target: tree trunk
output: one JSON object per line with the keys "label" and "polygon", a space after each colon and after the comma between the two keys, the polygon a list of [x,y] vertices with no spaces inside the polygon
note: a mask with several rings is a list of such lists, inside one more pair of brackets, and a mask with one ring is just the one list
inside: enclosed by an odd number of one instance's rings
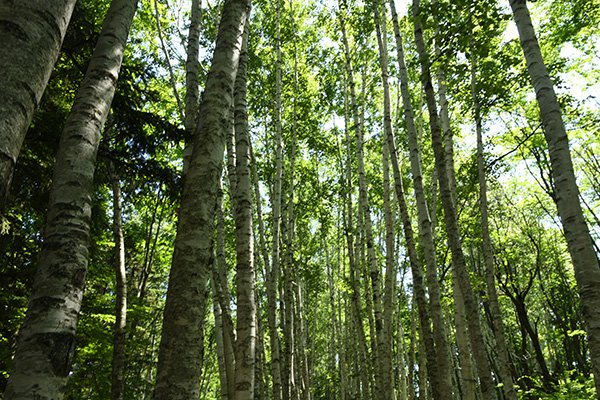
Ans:
{"label": "tree trunk", "polygon": [[[359,113],[355,95],[351,93],[353,113],[355,125],[356,147],[358,177],[360,213],[363,219],[364,237],[367,253],[367,261],[369,270],[371,285],[372,299],[367,298],[367,305],[372,305],[372,312],[367,313],[371,319],[374,313],[374,333],[371,337],[373,343],[372,348],[372,356],[374,360],[375,370],[376,397],[383,399],[387,398],[385,389],[386,381],[382,374],[381,354],[377,347],[382,336],[383,325],[382,320],[381,289],[380,288],[380,268],[375,253],[371,213],[368,195],[368,187],[365,173],[364,154],[364,134],[362,128],[362,124],[359,123]],[[352,80],[354,75],[348,74],[348,78]],[[347,65],[350,66],[350,60],[347,58]],[[353,85],[351,82],[351,92],[353,91]],[[369,325],[373,328],[373,323]],[[387,379],[387,383],[391,382]]]}
{"label": "tree trunk", "polygon": [[109,166],[111,174],[113,199],[113,234],[115,245],[114,251],[115,255],[116,290],[116,308],[115,313],[116,319],[114,325],[111,391],[111,400],[123,400],[125,384],[124,379],[125,355],[126,327],[127,299],[127,291],[125,261],[125,255],[124,240],[122,222],[122,202],[120,184],[118,177],[115,173],[112,164]]}
{"label": "tree trunk", "polygon": [[219,180],[219,190],[217,198],[216,217],[216,256],[215,265],[212,269],[212,279],[214,282],[215,300],[219,305],[218,310],[220,315],[221,329],[222,329],[224,370],[221,374],[225,377],[225,387],[221,390],[228,399],[233,400],[235,389],[235,354],[234,349],[235,339],[235,335],[230,304],[231,304],[227,264],[225,250],[225,219],[223,207],[223,197],[222,182]]}
{"label": "tree trunk", "polygon": [[426,96],[427,107],[429,112],[429,120],[436,167],[438,172],[438,179],[449,243],[452,255],[452,267],[456,269],[465,305],[465,310],[469,316],[468,321],[469,335],[480,382],[482,394],[485,399],[493,400],[497,398],[496,392],[491,373],[491,367],[485,351],[485,345],[481,329],[479,314],[479,308],[471,287],[464,257],[458,224],[458,219],[449,180],[449,174],[437,111],[437,106],[430,73],[430,63],[423,37],[423,28],[421,20],[420,0],[413,0],[413,9],[415,40],[421,66],[421,83]]}
{"label": "tree trunk", "polygon": [[535,91],[550,156],[551,169],[556,188],[558,213],[561,219],[568,248],[573,264],[583,307],[583,313],[586,323],[597,396],[600,398],[600,268],[587,225],[584,217],[579,199],[579,190],[577,186],[569,149],[569,143],[556,94],[543,59],[525,0],[509,0],[519,33],[521,44]]}
{"label": "tree trunk", "polygon": [[199,93],[199,43],[201,26],[202,10],[202,0],[191,0],[191,9],[190,26],[188,34],[188,40],[186,48],[186,92],[184,102],[185,105],[184,120],[186,134],[184,151],[183,156],[183,173],[187,172],[192,152],[193,136],[198,117]]}
{"label": "tree trunk", "polygon": [[[346,203],[346,217],[345,226],[348,252],[349,272],[349,279],[351,287],[350,299],[352,316],[351,321],[353,320],[356,333],[353,337],[356,338],[357,350],[354,355],[359,360],[356,373],[359,377],[354,377],[354,381],[355,385],[353,386],[354,396],[358,399],[368,399],[371,392],[370,380],[368,372],[369,368],[368,350],[364,330],[362,315],[362,307],[360,293],[360,288],[357,276],[358,264],[356,250],[358,238],[355,239],[355,235],[352,198],[352,177],[351,154],[351,142],[349,132],[349,119],[347,107],[345,107],[345,136],[347,157],[346,168],[346,185],[345,189]],[[347,43],[345,36],[345,30],[343,22],[341,22],[343,39]],[[353,91],[353,83],[351,79],[350,84],[352,97]],[[351,72],[351,67],[347,64],[347,72]],[[346,62],[349,63],[349,58],[346,58]],[[353,119],[356,123],[357,118]],[[362,385],[362,393],[360,388]]]}
{"label": "tree trunk", "polygon": [[109,9],[91,60],[62,133],[55,165],[47,218],[43,234],[44,241],[25,321],[20,331],[12,372],[5,393],[5,399],[62,399],[73,353],[76,327],[84,289],[87,264],[94,177],[97,150],[102,130],[107,117],[115,90],[125,47],[138,0],[114,0]]}
{"label": "tree trunk", "polygon": [[233,90],[242,44],[242,38],[250,4],[250,0],[227,0],[224,4],[212,63],[199,113],[203,118],[197,123],[193,152],[185,178],[179,213],[179,219],[165,308],[154,398],[172,400],[197,398],[199,395],[203,344],[198,340],[202,337],[206,284],[213,257],[211,247],[214,217],[225,143],[225,137],[230,108],[233,102]]}
{"label": "tree trunk", "polygon": [[[383,321],[382,337],[379,344],[381,368],[383,373],[384,385],[386,392],[386,399],[392,400],[396,398],[395,391],[392,354],[393,354],[392,337],[392,332],[393,314],[396,280],[396,269],[394,223],[394,218],[392,213],[391,200],[389,160],[389,151],[386,141],[383,141],[383,199],[384,206],[386,267],[385,278]],[[404,365],[402,364],[397,367],[403,372]],[[403,341],[403,337],[398,340]]]}
{"label": "tree trunk", "polygon": [[494,255],[489,227],[487,191],[487,185],[483,144],[482,123],[477,83],[477,70],[476,59],[474,54],[471,59],[471,75],[473,110],[477,140],[477,159],[478,177],[480,198],[479,203],[482,237],[483,260],[484,260],[487,297],[495,342],[495,346],[498,357],[498,369],[504,395],[506,400],[516,400],[517,398],[510,366],[510,360],[496,286],[494,262]]}
{"label": "tree trunk", "polygon": [[237,271],[236,279],[237,295],[237,322],[235,376],[235,400],[254,400],[254,385],[256,334],[255,280],[252,217],[252,203],[250,169],[249,135],[246,95],[246,75],[248,64],[248,23],[246,23],[243,43],[235,85],[235,120],[236,184],[235,201],[236,249]]}
{"label": "tree trunk", "polygon": [[458,360],[460,367],[459,375],[461,388],[461,400],[475,400],[477,397],[477,382],[474,365],[472,359],[472,353],[469,338],[467,324],[467,316],[465,312],[464,299],[460,288],[458,276],[453,268],[452,273],[452,289],[454,313],[454,317],[456,341],[458,349]]}
{"label": "tree trunk", "polygon": [[[409,90],[409,80],[404,58],[403,42],[398,23],[398,19],[393,0],[390,0],[397,46],[400,81],[400,87],[403,104],[404,117],[407,124],[411,169],[419,219],[419,234],[427,269],[427,282],[433,325],[433,331],[440,374],[440,382],[443,386],[439,389],[444,395],[452,397],[451,363],[450,350],[445,327],[441,302],[441,294],[437,274],[437,264],[432,226],[423,185],[418,137]],[[387,77],[387,56],[386,54],[385,67]],[[390,134],[392,135],[390,122]]]}
{"label": "tree trunk", "polygon": [[60,0],[50,1],[44,0],[14,1],[2,0],[0,7],[0,43],[2,43],[2,55],[0,59],[0,70],[2,74],[0,84],[0,211],[4,208],[17,158],[33,115],[43,94],[58,56],[76,1],[72,0]]}
{"label": "tree trunk", "polygon": [[281,192],[283,167],[282,142],[282,123],[281,119],[282,103],[281,97],[282,85],[282,63],[280,30],[281,8],[281,0],[276,0],[276,36],[275,41],[276,63],[275,73],[276,77],[275,98],[275,172],[271,204],[273,220],[272,239],[271,270],[267,273],[266,284],[268,307],[268,322],[270,334],[271,354],[272,392],[273,400],[282,400],[282,388],[280,343],[277,316],[278,288],[280,263],[280,249],[279,245],[281,221]]}

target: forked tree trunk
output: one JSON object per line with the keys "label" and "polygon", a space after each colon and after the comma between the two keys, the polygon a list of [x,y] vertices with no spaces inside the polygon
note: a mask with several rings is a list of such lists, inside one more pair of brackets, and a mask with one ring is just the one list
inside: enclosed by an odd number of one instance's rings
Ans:
{"label": "forked tree trunk", "polygon": [[225,0],[211,67],[199,113],[203,118],[197,123],[193,152],[188,170],[185,176],[178,223],[163,322],[163,329],[159,354],[155,400],[167,399],[172,400],[197,398],[199,396],[203,345],[200,341],[202,336],[206,287],[210,268],[213,262],[212,247],[213,227],[219,182],[221,178],[226,131],[230,108],[233,103],[233,90],[242,44],[242,38],[250,6],[250,0]]}
{"label": "forked tree trunk", "polygon": [[556,94],[543,59],[525,0],[509,0],[519,33],[521,44],[536,94],[542,122],[550,156],[550,164],[556,189],[558,213],[561,219],[568,249],[572,260],[583,308],[583,313],[586,324],[591,358],[597,395],[600,400],[600,268],[587,225],[582,210],[569,148],[569,143]]}
{"label": "forked tree trunk", "polygon": [[432,141],[435,159],[435,165],[438,172],[438,179],[449,243],[452,256],[452,266],[456,271],[464,301],[468,319],[469,335],[479,377],[482,394],[485,399],[493,400],[497,398],[496,392],[491,373],[491,367],[485,351],[485,344],[482,333],[479,315],[479,308],[471,287],[464,257],[458,224],[458,218],[448,177],[449,173],[441,132],[435,96],[430,73],[430,63],[423,36],[423,26],[421,20],[420,0],[413,0],[413,9],[415,41],[419,55],[419,59],[421,66],[421,83],[426,97]]}
{"label": "forked tree trunk", "polygon": [[0,42],[2,46],[0,61],[1,78],[0,83],[0,211],[4,208],[17,158],[33,115],[43,94],[58,56],[76,1],[72,0],[41,0],[15,1],[1,0],[0,5]]}
{"label": "forked tree trunk", "polygon": [[103,126],[107,118],[114,93],[130,28],[137,5],[137,0],[114,0],[109,9],[91,60],[63,129],[55,164],[47,218],[43,233],[44,241],[25,321],[20,331],[13,366],[5,394],[5,399],[62,399],[73,353],[77,321],[82,299],[88,260],[88,249],[96,156]]}

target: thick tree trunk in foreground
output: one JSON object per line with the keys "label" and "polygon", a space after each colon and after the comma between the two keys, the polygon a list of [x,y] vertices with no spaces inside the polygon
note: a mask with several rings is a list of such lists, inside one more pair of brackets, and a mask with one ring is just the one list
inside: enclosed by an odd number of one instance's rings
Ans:
{"label": "thick tree trunk in foreground", "polygon": [[112,375],[111,400],[122,400],[124,395],[125,381],[124,383],[125,361],[126,323],[127,303],[127,288],[125,262],[125,252],[122,222],[122,200],[119,180],[111,164],[110,168],[111,172],[113,200],[113,234],[115,245],[114,253],[115,259],[116,287],[116,310],[115,314],[116,318],[114,326],[113,341]]}
{"label": "thick tree trunk in foreground", "polygon": [[243,43],[235,85],[235,138],[236,160],[236,189],[235,198],[236,252],[237,272],[236,277],[237,299],[237,313],[235,363],[235,400],[254,400],[254,381],[256,346],[256,321],[255,284],[252,213],[250,154],[249,147],[250,137],[248,123],[246,96],[246,75],[248,64],[248,23],[246,23]]}
{"label": "thick tree trunk in foreground", "polygon": [[115,90],[127,38],[136,8],[137,0],[114,0],[109,9],[89,66],[63,130],[55,165],[47,219],[43,234],[45,238],[24,324],[21,329],[14,361],[14,365],[5,394],[5,399],[62,399],[73,353],[76,327],[84,289],[87,263],[94,175],[97,151],[102,129],[107,117]]}
{"label": "thick tree trunk in foreground", "polygon": [[184,185],[179,214],[177,233],[169,281],[159,356],[155,394],[157,400],[193,399],[199,397],[203,346],[201,340],[203,327],[205,296],[209,270],[213,262],[212,247],[213,227],[219,182],[221,178],[223,156],[230,109],[233,103],[233,90],[242,44],[242,38],[250,6],[250,0],[227,0],[224,5],[211,67],[207,80],[204,95],[199,114],[203,116],[196,128],[194,148],[189,167],[184,179]]}
{"label": "thick tree trunk in foreground", "polygon": [[46,86],[58,56],[60,48],[76,2],[75,0],[38,0],[22,1],[0,0],[0,42],[2,46],[0,57],[0,210],[4,207],[17,158],[34,112],[38,105]]}
{"label": "thick tree trunk in foreground", "polygon": [[576,183],[569,147],[569,143],[556,94],[544,62],[525,0],[511,0],[510,3],[519,33],[522,47],[536,94],[549,152],[552,174],[556,188],[558,213],[561,219],[568,248],[573,264],[583,307],[583,313],[586,323],[597,396],[600,398],[600,269],[588,228],[584,217],[579,199],[579,190]]}
{"label": "thick tree trunk in foreground", "polygon": [[426,50],[423,35],[423,28],[421,20],[420,0],[413,0],[413,9],[415,41],[419,55],[419,59],[421,66],[421,83],[426,96],[427,106],[429,113],[429,120],[436,167],[438,172],[438,179],[449,243],[452,255],[452,264],[456,271],[464,301],[468,319],[469,334],[483,397],[488,400],[492,400],[497,398],[496,392],[491,373],[491,367],[485,351],[485,343],[483,338],[479,316],[479,308],[471,287],[462,248],[457,214],[453,199],[446,159],[439,121],[436,101],[431,78],[429,57]]}

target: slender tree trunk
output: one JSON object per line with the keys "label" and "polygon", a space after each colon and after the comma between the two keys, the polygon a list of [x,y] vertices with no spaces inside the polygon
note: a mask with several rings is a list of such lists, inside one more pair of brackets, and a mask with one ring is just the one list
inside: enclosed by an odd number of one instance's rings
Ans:
{"label": "slender tree trunk", "polygon": [[[372,264],[371,275],[375,313],[377,348],[379,398],[387,400],[394,398],[394,392],[391,355],[392,349],[387,340],[391,341],[391,312],[386,312],[388,319],[384,322],[381,306],[379,275],[379,266],[374,269]],[[393,135],[391,115],[391,105],[389,85],[387,42],[386,38],[387,34],[385,11],[385,5],[383,5],[383,19],[380,18],[379,7],[381,0],[373,0],[373,12],[379,51],[379,57],[384,98],[384,127],[386,138]],[[384,203],[387,203],[386,216],[386,260],[386,275],[393,275],[393,255],[394,245],[392,225],[391,210],[389,203],[389,167],[388,162],[389,152],[388,141],[384,139],[383,163],[384,167]],[[391,308],[391,294],[386,293],[387,306]]]}
{"label": "slender tree trunk", "polygon": [[198,341],[202,337],[205,297],[205,289],[212,260],[211,244],[218,188],[221,177],[226,131],[230,108],[233,102],[233,90],[242,44],[242,37],[250,6],[250,0],[225,0],[211,68],[208,76],[199,114],[203,116],[196,126],[194,148],[189,167],[184,179],[175,247],[169,281],[159,356],[155,394],[156,400],[167,399],[171,400],[195,398],[199,397],[203,342]]}
{"label": "slender tree trunk", "polygon": [[465,312],[464,299],[460,288],[458,276],[453,268],[452,273],[452,288],[454,315],[455,331],[458,350],[458,360],[460,367],[459,375],[461,388],[461,400],[475,400],[477,397],[477,382],[475,370],[472,358],[472,353],[469,338],[467,324],[467,316]]}
{"label": "slender tree trunk", "polygon": [[211,287],[213,294],[213,309],[214,319],[215,341],[217,357],[217,361],[219,370],[220,392],[220,396],[222,400],[229,400],[229,392],[227,368],[225,357],[224,335],[222,310],[218,299],[217,284],[215,281],[214,274],[211,280]]}
{"label": "slender tree trunk", "polygon": [[235,376],[235,400],[254,400],[254,385],[256,334],[255,280],[252,217],[252,208],[250,154],[249,147],[250,137],[248,125],[246,94],[246,75],[248,64],[248,23],[246,23],[242,50],[240,56],[235,86],[235,138],[236,160],[236,177],[235,208],[237,273],[236,277],[237,297],[237,322]]}
{"label": "slender tree trunk", "polygon": [[53,1],[41,0],[17,1],[1,0],[0,5],[0,43],[2,43],[2,53],[0,57],[0,71],[2,71],[0,81],[0,211],[4,208],[17,158],[33,115],[45,89],[58,56],[75,4],[77,0],[57,0]]}
{"label": "slender tree trunk", "polygon": [[185,141],[185,146],[183,156],[183,172],[187,172],[192,152],[193,136],[195,127],[198,121],[199,89],[199,43],[201,26],[202,10],[202,0],[192,0],[191,5],[191,12],[190,25],[186,50],[187,57],[186,62],[186,85],[184,121],[186,134]]}
{"label": "slender tree trunk", "polygon": [[125,384],[124,379],[125,355],[126,327],[127,299],[127,291],[125,261],[125,255],[124,240],[122,222],[122,202],[120,184],[118,177],[115,173],[112,165],[110,165],[111,173],[113,200],[113,234],[115,245],[114,251],[115,255],[116,291],[116,308],[115,313],[116,319],[114,324],[111,391],[111,400],[123,400]]}
{"label": "slender tree trunk", "polygon": [[103,126],[107,118],[116,86],[125,46],[137,4],[137,0],[114,0],[109,9],[91,60],[62,133],[56,160],[47,218],[43,234],[44,241],[25,321],[20,331],[13,366],[5,394],[5,399],[62,399],[73,353],[76,327],[84,289],[87,264],[94,176],[97,150]]}
{"label": "slender tree trunk", "polygon": [[[423,249],[425,261],[427,268],[427,281],[433,327],[433,331],[440,374],[439,378],[443,386],[440,391],[447,396],[452,397],[451,363],[450,350],[446,332],[441,304],[441,294],[437,274],[437,264],[432,226],[424,190],[421,169],[420,151],[417,133],[408,85],[409,80],[404,58],[403,42],[398,23],[397,14],[392,0],[390,2],[397,45],[401,92],[403,103],[404,117],[407,125],[411,167],[419,221],[419,228],[420,242]],[[385,62],[386,82],[387,80],[387,55]]]}
{"label": "slender tree trunk", "polygon": [[[396,398],[394,388],[393,358],[392,331],[394,299],[395,295],[396,271],[394,223],[394,218],[392,213],[391,200],[389,160],[389,151],[386,141],[383,141],[383,198],[384,206],[386,265],[384,297],[383,323],[382,336],[380,342],[381,368],[383,373],[384,385],[386,392],[386,399],[392,400]],[[403,365],[399,365],[399,369],[403,370]]]}
{"label": "slender tree trunk", "polygon": [[282,122],[281,118],[282,104],[281,96],[282,86],[282,62],[280,29],[281,9],[281,0],[276,0],[276,33],[275,44],[276,60],[275,73],[276,77],[275,98],[275,171],[271,205],[273,218],[272,239],[271,269],[267,276],[268,321],[270,333],[272,386],[273,400],[282,400],[282,389],[280,343],[277,316],[277,305],[280,262],[280,249],[279,245],[281,221],[281,192],[283,167],[282,132]]}
{"label": "slender tree trunk", "polygon": [[[349,56],[349,49],[346,49],[347,57],[346,62],[348,77],[350,81],[351,101],[355,129],[359,192],[359,204],[360,208],[359,215],[363,215],[364,239],[367,250],[367,260],[370,275],[372,298],[367,298],[367,306],[369,318],[374,314],[375,335],[371,335],[372,344],[372,350],[376,371],[375,375],[376,395],[379,399],[386,395],[383,388],[384,382],[381,371],[381,356],[377,348],[377,344],[378,338],[382,338],[382,312],[380,286],[380,269],[376,258],[372,228],[372,221],[368,195],[368,188],[365,174],[364,159],[364,137],[361,125],[359,121],[359,113],[358,106],[354,89],[353,77]],[[343,35],[346,48],[347,42],[345,28],[343,28]],[[373,328],[373,322],[369,325]]]}
{"label": "slender tree trunk", "polygon": [[[355,353],[355,358],[359,360],[357,367],[356,373],[358,377],[354,379],[353,391],[356,398],[363,398],[368,399],[371,391],[370,380],[368,376],[369,364],[367,344],[364,330],[362,314],[362,308],[359,283],[357,275],[358,267],[358,258],[356,250],[356,242],[360,241],[355,236],[352,197],[352,180],[351,143],[348,126],[349,119],[347,107],[345,107],[345,133],[347,158],[346,173],[346,205],[347,209],[346,218],[346,233],[349,263],[349,278],[351,286],[351,304],[352,320],[354,324],[357,351]],[[347,43],[345,36],[345,29],[342,21],[342,32],[345,43]],[[347,71],[352,69],[347,64]],[[354,84],[350,83],[352,89]],[[354,118],[355,123],[358,118]],[[360,388],[362,385],[362,393]]]}
{"label": "slender tree trunk", "polygon": [[227,399],[233,399],[235,390],[235,353],[234,349],[235,339],[235,335],[230,304],[231,304],[227,264],[225,250],[225,217],[223,207],[223,189],[221,180],[220,179],[217,200],[216,215],[216,255],[215,266],[212,270],[212,279],[215,283],[215,300],[219,305],[223,344],[223,358],[225,371],[223,373],[226,379],[226,388],[221,390],[227,397]]}
{"label": "slender tree trunk", "polygon": [[597,395],[600,400],[600,269],[587,224],[584,217],[579,199],[579,190],[577,186],[569,148],[569,143],[556,94],[544,62],[525,0],[509,0],[519,33],[521,44],[535,91],[550,156],[550,164],[553,178],[556,188],[558,213],[561,219],[568,249],[572,260],[583,307],[583,314],[586,321],[589,345]]}
{"label": "slender tree trunk", "polygon": [[160,47],[163,53],[164,57],[164,64],[166,67],[169,74],[169,78],[173,93],[177,106],[177,110],[179,114],[180,120],[185,123],[184,106],[182,102],[177,88],[177,84],[175,76],[172,65],[170,59],[170,55],[166,44],[163,37],[162,27],[161,25],[159,8],[158,4],[158,0],[154,0],[154,14],[156,25],[157,32],[160,44]]}
{"label": "slender tree trunk", "polygon": [[429,113],[429,120],[439,184],[449,243],[452,255],[452,267],[456,269],[465,305],[465,310],[469,316],[468,321],[469,335],[480,382],[482,394],[485,399],[494,400],[497,396],[491,373],[491,367],[485,351],[485,345],[481,329],[478,304],[472,291],[464,257],[458,224],[458,218],[449,181],[449,175],[437,111],[437,106],[430,73],[430,63],[423,37],[423,28],[421,20],[420,0],[413,0],[413,9],[415,40],[421,66],[421,83],[426,96],[426,100]]}
{"label": "slender tree trunk", "polygon": [[[458,357],[461,369],[459,373],[462,387],[462,397],[465,399],[475,399],[478,393],[477,386],[477,382],[473,360],[473,352],[469,338],[467,324],[467,317],[465,312],[464,299],[459,283],[460,278],[455,268],[452,268],[452,278],[454,305],[454,310],[458,351]],[[439,117],[442,133],[445,158],[445,162],[447,166],[448,181],[452,198],[456,207],[457,192],[454,162],[453,133],[450,122],[449,106],[446,94],[447,90],[446,85],[445,67],[441,64],[437,70],[436,76],[438,87],[438,97],[440,106]],[[435,53],[438,58],[442,57],[442,51],[437,40],[435,42]],[[439,35],[439,27],[436,28]]]}
{"label": "slender tree trunk", "polygon": [[489,227],[487,191],[487,186],[483,142],[481,111],[477,83],[477,67],[475,55],[471,59],[471,77],[473,108],[477,141],[477,160],[479,191],[480,195],[479,203],[482,237],[483,260],[484,260],[487,295],[493,332],[495,340],[495,346],[498,357],[498,369],[504,395],[506,400],[516,400],[517,398],[510,366],[510,358],[505,335],[503,321],[498,299],[495,276],[494,255]]}

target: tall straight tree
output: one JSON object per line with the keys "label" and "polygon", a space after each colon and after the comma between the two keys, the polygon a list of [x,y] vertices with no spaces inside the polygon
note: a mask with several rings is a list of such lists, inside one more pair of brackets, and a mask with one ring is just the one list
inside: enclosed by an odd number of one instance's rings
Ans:
{"label": "tall straight tree", "polygon": [[109,9],[91,60],[62,133],[55,164],[42,250],[25,321],[20,332],[12,371],[5,394],[5,399],[63,399],[64,390],[72,359],[77,321],[82,299],[88,260],[88,247],[96,156],[102,129],[107,118],[117,82],[126,43],[137,5],[137,0],[114,0]]}
{"label": "tall straight tree", "polygon": [[248,123],[246,96],[246,75],[248,64],[248,23],[246,23],[242,47],[234,89],[235,113],[235,130],[236,172],[237,180],[235,197],[236,252],[237,272],[236,277],[237,313],[235,363],[235,400],[254,400],[254,385],[256,334],[256,323],[255,282],[252,215],[252,204],[250,168],[250,137]]}
{"label": "tall straight tree", "polygon": [[[419,234],[427,271],[427,281],[436,350],[440,373],[440,379],[443,386],[441,392],[445,395],[452,396],[451,364],[450,349],[446,333],[441,302],[441,296],[437,273],[437,264],[432,224],[423,185],[421,162],[421,153],[418,141],[418,136],[409,89],[408,75],[405,60],[402,37],[400,31],[395,6],[391,0],[390,5],[392,13],[397,50],[400,81],[400,89],[402,100],[404,118],[407,126],[411,171],[417,206]],[[384,93],[387,93],[387,115],[390,116],[390,106],[388,82],[387,49],[382,39],[380,40],[381,68],[384,74]],[[391,127],[391,116],[390,121],[389,133],[392,137],[388,142],[393,144],[393,131]]]}
{"label": "tall straight tree", "polygon": [[192,151],[192,139],[198,116],[199,92],[199,44],[202,13],[202,0],[192,0],[191,5],[191,11],[190,24],[186,49],[186,80],[185,82],[186,90],[184,102],[184,122],[186,134],[186,139],[183,157],[183,172],[187,172]]}
{"label": "tall straight tree", "polygon": [[413,0],[414,35],[421,67],[421,85],[425,94],[429,118],[429,122],[437,172],[448,240],[452,258],[452,267],[456,272],[463,298],[467,315],[468,330],[483,397],[490,400],[496,399],[497,395],[491,372],[491,367],[485,351],[485,344],[481,327],[478,304],[470,284],[465,258],[463,253],[457,214],[454,202],[450,180],[450,174],[443,142],[437,106],[430,71],[430,60],[425,45],[420,0]]}
{"label": "tall straight tree", "polygon": [[196,127],[193,150],[188,171],[185,176],[173,257],[171,266],[159,354],[155,399],[167,399],[171,400],[199,398],[200,390],[203,344],[200,340],[202,336],[208,274],[213,261],[212,250],[213,224],[222,169],[226,132],[229,126],[230,109],[233,103],[233,90],[242,44],[242,39],[250,5],[250,0],[227,0],[224,4],[211,66],[199,112],[202,117]]}
{"label": "tall straight tree", "polygon": [[42,0],[22,1],[0,0],[0,42],[2,46],[0,57],[0,210],[4,207],[17,158],[34,112],[38,105],[57,59],[75,4],[77,0],[60,0],[52,1]]}
{"label": "tall straight tree", "polygon": [[276,79],[275,88],[275,108],[274,113],[275,121],[275,174],[273,184],[271,204],[272,212],[272,233],[271,268],[267,272],[266,285],[268,308],[268,322],[270,335],[271,355],[272,393],[273,400],[281,400],[283,395],[280,342],[277,315],[277,304],[280,263],[280,248],[279,244],[281,227],[281,199],[283,164],[282,121],[282,101],[281,97],[282,85],[281,19],[282,0],[276,0],[276,25],[275,50],[276,56],[275,75]]}
{"label": "tall straight tree", "polygon": [[113,336],[113,352],[111,378],[111,400],[122,400],[124,395],[125,381],[124,382],[125,361],[126,324],[127,304],[127,284],[125,260],[125,250],[122,217],[122,198],[119,178],[114,169],[112,162],[109,166],[113,200],[113,239],[115,243],[114,254],[115,259],[114,263],[116,279],[116,283],[115,287],[116,295],[115,320]]}
{"label": "tall straight tree", "polygon": [[[487,293],[487,299],[490,311],[490,316],[495,342],[495,346],[498,356],[498,372],[503,385],[502,387],[504,395],[507,400],[516,400],[517,396],[512,378],[509,354],[496,285],[494,261],[494,254],[490,232],[488,207],[486,170],[485,166],[482,119],[477,77],[477,62],[476,51],[472,47],[471,58],[471,89],[477,145],[477,166],[479,189],[479,203],[483,256]],[[471,34],[471,46],[474,46],[474,42]]]}
{"label": "tall straight tree", "polygon": [[535,90],[545,137],[549,150],[551,171],[556,188],[556,204],[575,271],[579,291],[582,301],[584,318],[586,322],[590,352],[597,395],[600,399],[600,268],[588,227],[581,208],[579,191],[576,181],[569,146],[569,142],[561,112],[552,81],[545,65],[527,5],[525,0],[509,0],[518,30],[521,44],[527,64],[528,71]]}

